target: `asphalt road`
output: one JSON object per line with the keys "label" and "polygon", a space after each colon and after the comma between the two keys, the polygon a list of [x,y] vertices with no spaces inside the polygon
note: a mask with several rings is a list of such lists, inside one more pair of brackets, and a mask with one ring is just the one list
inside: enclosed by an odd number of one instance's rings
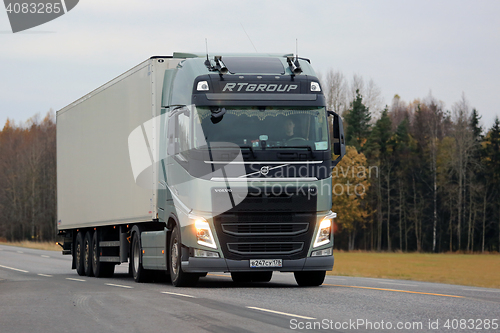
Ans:
{"label": "asphalt road", "polygon": [[228,274],[208,274],[195,288],[175,288],[167,282],[136,284],[128,274],[128,265],[118,265],[113,278],[79,277],[71,267],[71,258],[58,252],[34,250],[0,245],[0,332],[234,332],[288,332],[292,331],[349,332],[364,331],[381,332],[500,332],[500,289],[491,289],[409,281],[327,276],[323,287],[298,288],[291,273],[275,273],[270,283],[234,284]]}

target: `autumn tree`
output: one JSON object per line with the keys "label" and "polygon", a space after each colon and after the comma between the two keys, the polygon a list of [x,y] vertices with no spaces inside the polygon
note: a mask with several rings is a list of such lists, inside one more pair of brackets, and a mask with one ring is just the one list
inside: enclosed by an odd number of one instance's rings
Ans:
{"label": "autumn tree", "polygon": [[336,222],[340,229],[339,231],[347,234],[348,238],[348,246],[349,250],[354,249],[355,239],[357,232],[363,227],[367,217],[367,212],[366,208],[362,203],[370,186],[369,179],[369,170],[366,158],[363,153],[358,153],[355,147],[347,146],[345,155],[333,170],[333,179],[332,190],[333,194],[332,203],[332,211],[337,212]]}

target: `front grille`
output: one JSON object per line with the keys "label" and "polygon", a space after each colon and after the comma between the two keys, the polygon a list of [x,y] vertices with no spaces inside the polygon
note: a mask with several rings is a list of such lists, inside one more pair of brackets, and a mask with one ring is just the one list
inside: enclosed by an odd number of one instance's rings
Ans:
{"label": "front grille", "polygon": [[229,259],[241,260],[246,259],[263,259],[267,258],[278,259],[297,259],[305,257],[310,244],[316,221],[316,214],[276,213],[225,213],[214,217],[214,223],[224,256]]}
{"label": "front grille", "polygon": [[[255,188],[251,187],[238,189],[233,187],[231,194],[234,198],[239,198],[241,202],[231,209],[215,216],[213,221],[221,247],[225,258],[234,260],[257,259],[288,259],[292,260],[306,257],[312,239],[317,217],[316,211],[317,207],[317,190],[310,189],[286,187],[286,193],[279,193],[271,188]],[[227,200],[228,193],[219,192],[214,189],[212,193],[212,208],[214,212],[218,212]]]}
{"label": "front grille", "polygon": [[275,224],[269,223],[222,223],[221,225],[224,233],[237,236],[259,236],[263,235],[268,236],[277,235],[297,235],[307,231],[309,226],[308,223],[279,223]]}
{"label": "front grille", "polygon": [[288,255],[296,253],[302,250],[304,243],[302,242],[285,242],[281,243],[228,243],[227,245],[230,252],[242,255],[249,254],[253,255],[270,254],[284,254]]}

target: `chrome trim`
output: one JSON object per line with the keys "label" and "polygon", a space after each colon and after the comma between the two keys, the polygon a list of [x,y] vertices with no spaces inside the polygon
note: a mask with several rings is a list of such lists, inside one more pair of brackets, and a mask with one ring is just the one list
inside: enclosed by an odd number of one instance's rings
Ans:
{"label": "chrome trim", "polygon": [[204,163],[211,164],[280,164],[284,163],[289,164],[320,164],[324,162],[325,161],[257,161],[253,162],[235,161],[226,162],[222,161],[204,161]]}
{"label": "chrome trim", "polygon": [[243,178],[248,177],[252,175],[258,174],[267,175],[267,173],[271,170],[288,166],[288,164],[285,164],[277,166],[270,168],[268,168],[268,172],[265,174],[262,173],[262,169],[263,167],[258,171],[251,173],[240,176],[237,178]]}
{"label": "chrome trim", "polygon": [[258,182],[256,181],[263,182],[279,182],[298,181],[302,181],[306,182],[311,181],[317,181],[318,179],[317,177],[313,177],[291,178],[293,177],[287,178],[244,178],[236,177],[238,178],[233,178],[227,177],[229,178],[217,177],[213,177],[209,180],[213,181],[224,182],[224,181],[233,182]]}

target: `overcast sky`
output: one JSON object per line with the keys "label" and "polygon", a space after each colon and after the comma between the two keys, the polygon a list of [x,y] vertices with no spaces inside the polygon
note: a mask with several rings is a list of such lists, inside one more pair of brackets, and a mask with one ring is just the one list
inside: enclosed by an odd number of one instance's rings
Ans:
{"label": "overcast sky", "polygon": [[227,52],[246,53],[260,52],[265,53],[294,53],[297,38],[299,55],[310,59],[317,72],[324,73],[330,68],[344,73],[350,79],[355,73],[372,80],[380,87],[385,103],[389,104],[396,93],[405,101],[427,97],[431,91],[435,98],[444,102],[447,110],[460,99],[463,91],[471,106],[478,109],[484,126],[490,128],[496,115],[500,116],[498,93],[500,86],[500,0],[483,1],[406,1],[263,0],[239,1],[105,0],[80,0],[77,6],[65,15],[45,24],[20,33],[12,34],[6,11],[0,8],[0,129],[8,118],[22,123],[37,112],[44,116],[51,107],[56,111],[153,55],[170,55],[174,52],[204,52],[207,37],[210,54]]}

